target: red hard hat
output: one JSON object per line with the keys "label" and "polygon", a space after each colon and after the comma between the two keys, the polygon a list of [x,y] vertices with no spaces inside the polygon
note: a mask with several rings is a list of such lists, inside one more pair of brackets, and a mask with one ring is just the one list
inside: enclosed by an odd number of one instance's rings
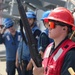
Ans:
{"label": "red hard hat", "polygon": [[73,16],[69,10],[63,7],[58,7],[56,8],[51,12],[47,18],[47,19],[57,21],[65,23],[69,25],[74,26],[74,20]]}

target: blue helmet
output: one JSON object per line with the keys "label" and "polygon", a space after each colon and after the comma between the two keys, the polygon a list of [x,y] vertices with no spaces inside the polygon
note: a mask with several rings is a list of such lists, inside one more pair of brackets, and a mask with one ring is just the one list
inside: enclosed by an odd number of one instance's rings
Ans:
{"label": "blue helmet", "polygon": [[45,20],[43,19],[47,18],[51,11],[49,10],[47,11],[45,11],[42,16],[41,20]]}
{"label": "blue helmet", "polygon": [[13,22],[10,18],[5,18],[3,21],[3,25],[7,28],[11,27],[11,25],[12,27],[14,23]]}
{"label": "blue helmet", "polygon": [[36,16],[34,12],[33,11],[30,11],[26,12],[27,19],[28,18],[32,18],[36,19]]}

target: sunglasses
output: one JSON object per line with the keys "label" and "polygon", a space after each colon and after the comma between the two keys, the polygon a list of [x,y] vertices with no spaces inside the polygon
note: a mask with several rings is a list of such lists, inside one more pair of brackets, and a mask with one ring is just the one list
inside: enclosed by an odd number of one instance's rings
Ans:
{"label": "sunglasses", "polygon": [[54,29],[56,25],[63,26],[65,26],[65,24],[59,22],[49,21],[49,25],[51,29]]}
{"label": "sunglasses", "polygon": [[54,26],[58,24],[57,23],[53,21],[50,21],[47,19],[42,20],[46,23],[49,23],[50,28],[52,28],[52,29],[56,27]]}

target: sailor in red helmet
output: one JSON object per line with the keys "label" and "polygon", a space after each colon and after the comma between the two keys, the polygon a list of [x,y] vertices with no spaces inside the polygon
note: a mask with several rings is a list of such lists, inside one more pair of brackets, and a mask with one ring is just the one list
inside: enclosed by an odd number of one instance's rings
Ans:
{"label": "sailor in red helmet", "polygon": [[49,37],[53,39],[54,41],[54,43],[52,43],[49,45],[48,46],[45,51],[44,55],[43,59],[44,58],[42,63],[42,67],[40,67],[40,68],[36,66],[33,60],[32,61],[34,67],[33,70],[33,74],[36,75],[70,75],[68,71],[68,68],[71,67],[75,70],[75,43],[71,40],[68,38],[68,34],[71,33],[74,28],[73,29],[74,25],[74,19],[70,11],[67,9],[63,7],[58,7],[56,8],[51,12],[47,18],[49,21],[50,26],[49,29]]}

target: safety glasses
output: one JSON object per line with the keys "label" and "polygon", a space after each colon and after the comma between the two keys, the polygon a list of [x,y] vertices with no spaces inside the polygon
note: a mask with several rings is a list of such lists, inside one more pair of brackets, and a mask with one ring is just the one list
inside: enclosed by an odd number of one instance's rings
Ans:
{"label": "safety glasses", "polygon": [[47,19],[42,20],[46,23],[49,23],[49,25],[51,29],[55,28],[56,25],[65,26],[65,24],[61,22],[55,21],[50,21]]}
{"label": "safety glasses", "polygon": [[53,28],[51,29],[55,28],[55,25],[59,24],[53,21],[50,21],[47,19],[42,20],[46,23],[49,23],[50,28]]}
{"label": "safety glasses", "polygon": [[65,26],[65,24],[60,22],[50,21],[49,20],[49,24],[51,29],[55,28],[56,25],[63,26],[61,27]]}
{"label": "safety glasses", "polygon": [[54,29],[55,27],[55,23],[53,22],[49,22],[49,25],[51,29]]}

